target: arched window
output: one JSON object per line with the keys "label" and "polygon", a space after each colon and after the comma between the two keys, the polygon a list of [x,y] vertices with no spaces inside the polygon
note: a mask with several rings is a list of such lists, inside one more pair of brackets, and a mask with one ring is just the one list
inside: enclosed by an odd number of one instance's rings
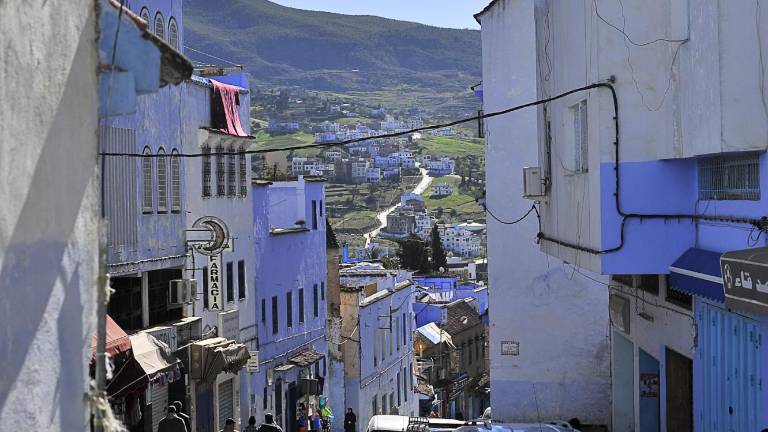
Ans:
{"label": "arched window", "polygon": [[202,147],[202,152],[204,155],[202,158],[202,197],[211,197],[211,177],[212,173],[211,162],[211,150],[210,146],[206,145]]}
{"label": "arched window", "polygon": [[169,21],[168,29],[169,37],[168,41],[171,46],[179,51],[179,43],[178,30],[175,18],[171,17]]}
{"label": "arched window", "polygon": [[140,17],[147,22],[147,24],[150,28],[151,29],[150,15],[149,10],[145,7],[141,9],[140,13]]}
{"label": "arched window", "polygon": [[164,20],[163,15],[159,12],[157,12],[155,18],[155,27],[154,31],[157,37],[164,40],[165,38],[165,33]]}
{"label": "arched window", "polygon": [[237,190],[237,168],[236,155],[230,154],[226,157],[228,158],[227,175],[227,195],[231,197],[236,196]]}
{"label": "arched window", "polygon": [[171,170],[171,212],[177,213],[181,211],[180,180],[180,156],[178,150],[174,149],[171,154],[170,164]]}
{"label": "arched window", "polygon": [[157,166],[157,178],[158,184],[157,188],[158,192],[158,212],[168,212],[168,178],[167,173],[168,173],[166,153],[163,148],[158,149]]}
{"label": "arched window", "polygon": [[216,188],[216,196],[226,196],[226,181],[225,172],[224,149],[222,145],[218,145],[216,148],[216,181],[217,179]]}
{"label": "arched window", "polygon": [[246,159],[247,155],[243,153],[246,149],[242,146],[237,150],[240,152],[239,157],[239,170],[240,192],[240,197],[246,197],[248,192],[247,173],[247,163]]}
{"label": "arched window", "polygon": [[144,213],[151,213],[154,211],[153,202],[153,172],[152,168],[153,164],[152,157],[152,153],[148,146],[143,149],[142,168],[143,185],[142,198],[142,207]]}

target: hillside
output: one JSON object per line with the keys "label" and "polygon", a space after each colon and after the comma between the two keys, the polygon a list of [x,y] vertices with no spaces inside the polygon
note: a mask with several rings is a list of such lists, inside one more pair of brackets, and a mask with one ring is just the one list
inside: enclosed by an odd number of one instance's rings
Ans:
{"label": "hillside", "polygon": [[[205,0],[184,0],[185,45],[244,65],[257,84],[276,86],[295,86],[307,89],[334,91],[366,91],[406,85],[441,92],[467,92],[467,87],[480,80],[480,33],[474,30],[446,29],[371,16],[354,16],[289,8],[264,0],[228,0],[224,2]],[[215,61],[188,50],[188,55],[195,60],[211,62]]]}

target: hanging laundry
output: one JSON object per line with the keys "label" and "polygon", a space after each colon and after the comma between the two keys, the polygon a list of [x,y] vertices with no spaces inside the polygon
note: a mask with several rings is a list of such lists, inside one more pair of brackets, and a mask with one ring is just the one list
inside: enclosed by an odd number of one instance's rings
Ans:
{"label": "hanging laundry", "polygon": [[241,125],[238,112],[239,100],[239,88],[235,86],[222,83],[211,79],[213,89],[211,103],[211,115],[212,127],[228,134],[236,136],[247,136]]}

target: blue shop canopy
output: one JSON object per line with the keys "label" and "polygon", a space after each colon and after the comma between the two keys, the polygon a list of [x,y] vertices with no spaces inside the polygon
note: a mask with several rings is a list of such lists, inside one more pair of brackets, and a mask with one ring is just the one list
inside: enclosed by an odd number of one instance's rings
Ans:
{"label": "blue shop canopy", "polygon": [[695,248],[690,248],[685,252],[670,266],[669,286],[678,291],[720,302],[725,301],[720,264],[721,253]]}

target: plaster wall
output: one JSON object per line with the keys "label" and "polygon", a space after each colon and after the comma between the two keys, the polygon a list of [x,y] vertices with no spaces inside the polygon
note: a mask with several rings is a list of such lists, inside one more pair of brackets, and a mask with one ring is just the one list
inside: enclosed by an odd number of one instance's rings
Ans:
{"label": "plaster wall", "polygon": [[97,170],[98,130],[98,69],[96,1],[74,0],[63,3],[49,2],[21,8],[19,2],[0,2],[0,25],[4,47],[0,51],[0,101],[0,116],[3,120],[0,129],[0,216],[0,327],[0,363],[0,430],[86,431],[89,425],[83,396],[87,390],[91,337],[95,329],[95,288],[98,269],[100,219]]}
{"label": "plaster wall", "polygon": [[[490,309],[490,335],[491,403],[494,417],[504,420],[536,420],[538,411],[542,418],[568,418],[576,416],[586,422],[608,424],[610,416],[610,388],[608,316],[608,293],[605,287],[577,274],[574,269],[540,252],[534,241],[538,228],[536,220],[532,217],[514,225],[504,225],[490,218],[488,226],[489,303],[504,306]],[[536,31],[534,3],[525,1],[501,0],[480,17],[482,25],[484,110],[489,113],[537,99]],[[522,199],[521,171],[523,167],[538,165],[537,126],[537,111],[532,109],[490,119],[486,123],[487,205],[496,216],[504,220],[516,219],[529,210],[532,202]],[[519,356],[501,355],[502,341],[519,342]]]}

